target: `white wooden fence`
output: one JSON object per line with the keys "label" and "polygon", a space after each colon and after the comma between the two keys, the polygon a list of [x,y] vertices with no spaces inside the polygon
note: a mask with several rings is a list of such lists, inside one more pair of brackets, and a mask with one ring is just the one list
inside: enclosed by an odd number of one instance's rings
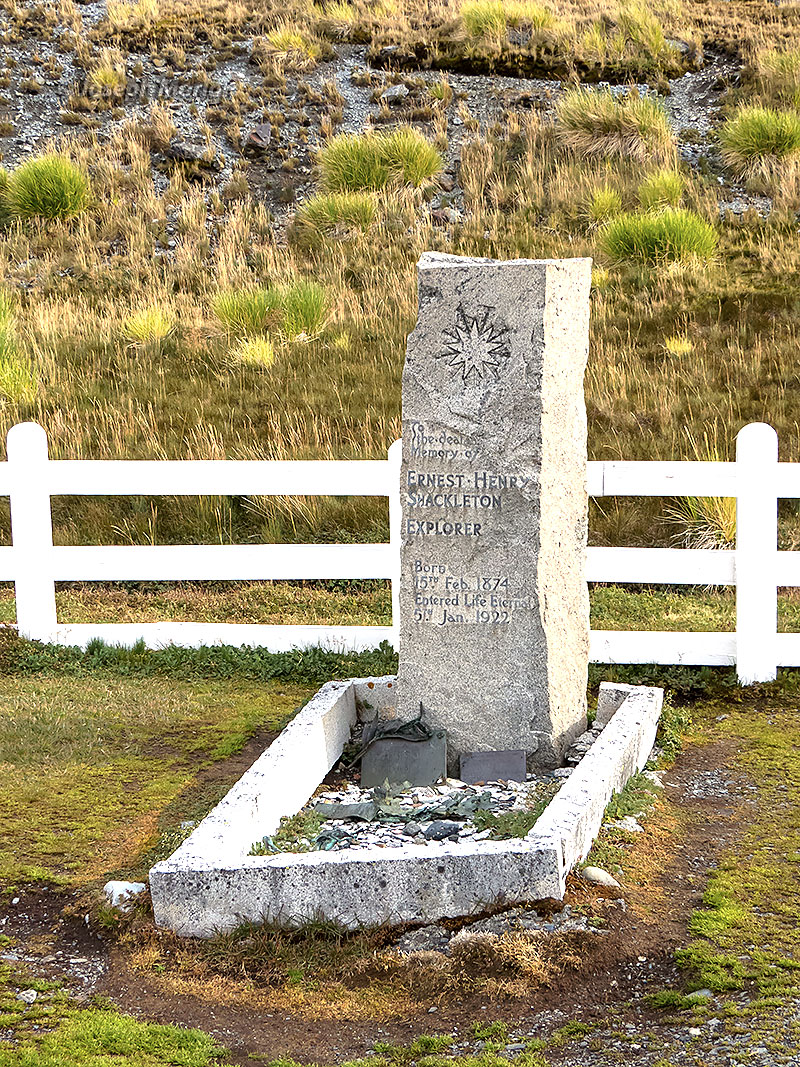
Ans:
{"label": "white wooden fence", "polygon": [[[400,512],[400,441],[392,445],[386,461],[49,461],[45,431],[33,422],[12,427],[7,439],[7,462],[0,462],[0,494],[10,497],[12,547],[0,547],[0,581],[14,581],[19,632],[39,641],[85,646],[93,637],[125,646],[143,638],[148,647],[226,644],[263,646],[275,651],[319,645],[342,650],[372,648],[383,640],[397,643]],[[777,552],[777,500],[800,497],[800,464],[779,463],[777,436],[770,426],[756,422],[738,433],[735,462],[589,462],[589,493],[594,496],[724,496],[737,498],[737,541],[735,550],[589,548],[586,579],[594,582],[736,586],[736,631],[724,632],[592,631],[590,656],[596,662],[735,665],[742,683],[772,680],[778,666],[800,666],[800,634],[777,634],[777,587],[800,585],[800,552]],[[356,495],[389,497],[390,544],[183,546],[53,546],[50,497],[56,495]],[[56,616],[55,583],[73,581],[135,581],[311,579],[391,579],[394,626],[287,626],[180,622],[60,625]]]}

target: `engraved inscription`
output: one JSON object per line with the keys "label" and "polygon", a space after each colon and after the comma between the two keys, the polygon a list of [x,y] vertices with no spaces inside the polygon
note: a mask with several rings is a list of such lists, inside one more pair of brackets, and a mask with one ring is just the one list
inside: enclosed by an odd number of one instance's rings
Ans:
{"label": "engraved inscription", "polygon": [[411,439],[410,456],[416,459],[436,459],[444,461],[453,461],[463,459],[469,461],[473,460],[478,454],[476,449],[469,448],[459,435],[450,431],[429,431],[425,423],[417,421],[411,424]]}
{"label": "engraved inscription", "polygon": [[521,593],[521,585],[507,575],[479,575],[451,573],[447,566],[417,558],[414,565],[414,618],[417,623],[428,623],[437,627],[451,624],[504,626],[511,622],[515,611],[531,609],[530,597]]}

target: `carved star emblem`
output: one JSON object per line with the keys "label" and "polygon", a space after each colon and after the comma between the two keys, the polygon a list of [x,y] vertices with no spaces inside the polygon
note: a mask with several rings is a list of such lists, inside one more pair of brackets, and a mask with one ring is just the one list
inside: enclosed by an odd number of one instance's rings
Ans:
{"label": "carved star emblem", "polygon": [[447,359],[447,365],[460,371],[463,381],[488,378],[499,380],[502,362],[509,357],[508,343],[505,331],[499,330],[490,322],[491,308],[481,308],[476,315],[469,314],[460,307],[454,329],[445,332],[446,344],[436,358]]}

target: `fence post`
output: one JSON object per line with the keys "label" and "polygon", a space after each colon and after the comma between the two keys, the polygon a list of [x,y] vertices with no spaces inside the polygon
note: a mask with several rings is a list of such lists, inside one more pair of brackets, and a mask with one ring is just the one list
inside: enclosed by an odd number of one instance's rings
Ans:
{"label": "fence post", "polygon": [[742,428],[736,438],[737,488],[736,519],[736,652],[738,681],[744,685],[774,680],[777,673],[776,654],[777,614],[777,483],[778,439],[775,430],[766,423],[753,423]]}
{"label": "fence post", "polygon": [[392,642],[396,650],[399,650],[400,636],[400,573],[402,522],[401,489],[402,438],[391,445],[388,452],[390,475],[389,509],[390,543],[392,550],[392,567],[391,588],[392,610]]}
{"label": "fence post", "polygon": [[49,641],[57,625],[54,579],[52,573],[52,550],[53,546],[51,504],[48,470],[48,444],[45,430],[35,422],[27,422],[12,427],[7,434],[7,455],[11,475],[10,508],[12,541],[14,552],[16,614],[19,635],[31,639]]}

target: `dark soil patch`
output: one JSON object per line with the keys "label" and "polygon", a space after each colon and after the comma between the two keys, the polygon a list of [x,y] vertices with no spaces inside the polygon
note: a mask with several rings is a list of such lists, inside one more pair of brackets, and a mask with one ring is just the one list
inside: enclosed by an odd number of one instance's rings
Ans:
{"label": "dark soil patch", "polygon": [[261,726],[239,751],[223,760],[218,760],[199,770],[191,784],[163,813],[161,823],[166,823],[177,818],[193,818],[202,816],[215,805],[254,763],[278,735],[279,731]]}
{"label": "dark soil patch", "polygon": [[108,971],[110,955],[106,935],[91,922],[89,913],[77,892],[42,886],[7,892],[0,907],[0,932],[12,939],[12,945],[0,951],[0,958],[38,978],[61,981],[69,992],[80,1002],[95,992]]}

